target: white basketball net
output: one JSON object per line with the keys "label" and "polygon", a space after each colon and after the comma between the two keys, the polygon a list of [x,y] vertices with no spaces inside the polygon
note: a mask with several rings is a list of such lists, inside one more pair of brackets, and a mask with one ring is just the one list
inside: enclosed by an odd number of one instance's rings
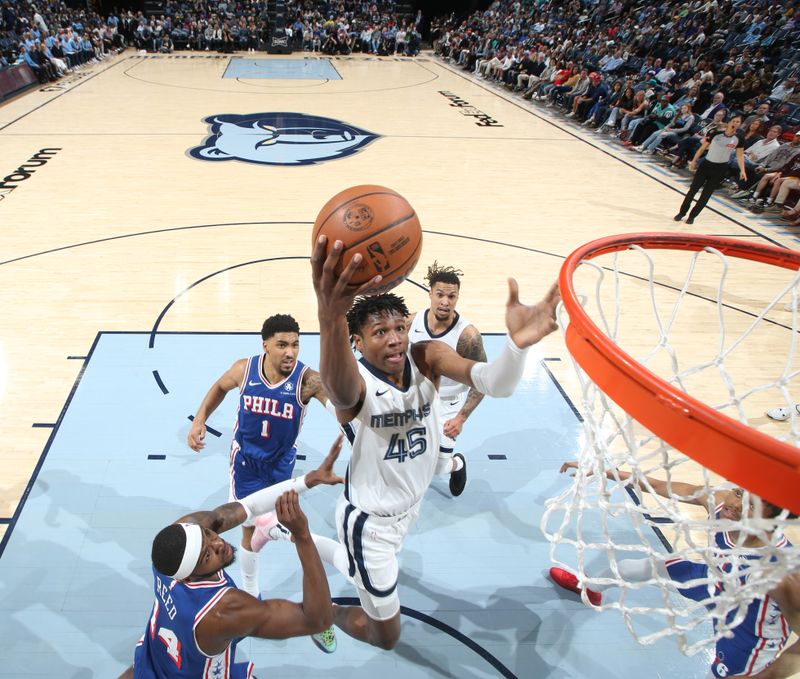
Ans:
{"label": "white basketball net", "polygon": [[[542,525],[554,564],[576,573],[581,587],[604,590],[600,609],[619,609],[631,634],[643,645],[674,635],[682,652],[692,656],[741,624],[752,601],[762,598],[788,571],[800,569],[800,550],[785,544],[784,535],[798,545],[800,523],[783,512],[777,518],[760,518],[764,506],[758,497],[744,490],[742,507],[754,506],[737,520],[716,516],[715,503],[733,487],[647,430],[605,395],[573,360],[581,388],[585,439],[571,486],[547,503]],[[798,445],[800,438],[800,416],[793,406],[800,398],[796,352],[800,274],[727,256],[711,248],[693,253],[645,249],[635,245],[626,250],[582,262],[572,277],[587,315],[624,350],[666,381],[737,420]],[[679,587],[696,588],[704,602],[682,596],[663,566],[666,559],[685,559],[705,566]],[[779,424],[765,417],[766,409],[785,405],[789,410],[789,420]],[[756,272],[770,283],[770,292],[760,296],[750,289]],[[665,481],[669,497],[658,496],[647,477]],[[729,544],[721,550],[715,542],[718,533],[728,531]],[[562,306],[558,317],[563,330],[570,319]],[[630,562],[639,564],[636,577],[630,577]],[[685,502],[707,497],[703,507]],[[700,486],[687,494],[686,482]],[[758,548],[749,547],[754,539],[765,545]],[[585,590],[580,597],[589,605]],[[795,311],[783,309],[790,302]]]}

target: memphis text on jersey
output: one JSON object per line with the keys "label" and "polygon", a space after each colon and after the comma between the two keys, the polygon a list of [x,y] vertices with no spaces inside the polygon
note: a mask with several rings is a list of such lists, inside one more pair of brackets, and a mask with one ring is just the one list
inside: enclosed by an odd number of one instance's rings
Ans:
{"label": "memphis text on jersey", "polygon": [[429,416],[431,412],[431,408],[430,403],[426,403],[418,409],[410,409],[403,411],[375,414],[371,415],[370,424],[371,428],[392,427],[402,427],[411,422],[420,421]]}

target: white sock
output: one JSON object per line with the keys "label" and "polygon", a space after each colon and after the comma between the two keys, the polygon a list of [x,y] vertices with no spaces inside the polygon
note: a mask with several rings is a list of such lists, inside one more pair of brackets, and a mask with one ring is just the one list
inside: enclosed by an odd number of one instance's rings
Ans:
{"label": "white sock", "polygon": [[[628,559],[619,561],[618,560],[617,565],[620,579],[629,582],[645,582],[659,577],[664,578],[669,578],[664,561],[652,561],[649,559]],[[599,578],[610,578],[612,579],[617,577],[609,567],[597,576]],[[605,585],[592,585],[591,590],[601,592],[616,585],[612,584]]]}
{"label": "white sock", "polygon": [[459,457],[453,456],[452,461],[451,472],[456,472],[463,468],[464,464],[463,460]]}
{"label": "white sock", "polygon": [[311,536],[319,553],[321,560],[333,566],[352,583],[352,581],[349,575],[349,563],[345,547],[339,542],[329,538],[318,535],[312,533]]}
{"label": "white sock", "polygon": [[450,474],[453,469],[453,457],[452,453],[447,453],[439,452],[434,472],[437,475]]}
{"label": "white sock", "polygon": [[248,550],[241,546],[238,551],[242,581],[242,589],[256,598],[260,595],[258,579],[258,554]]}

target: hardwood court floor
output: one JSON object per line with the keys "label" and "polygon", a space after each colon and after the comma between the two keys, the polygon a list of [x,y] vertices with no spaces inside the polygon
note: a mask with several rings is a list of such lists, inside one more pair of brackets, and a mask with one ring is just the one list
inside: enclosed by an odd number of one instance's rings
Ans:
{"label": "hardwood court floor", "polygon": [[[389,186],[407,197],[420,215],[425,234],[422,258],[410,281],[399,288],[412,309],[424,308],[423,271],[434,259],[465,271],[459,310],[485,332],[502,332],[507,275],[518,278],[524,299],[533,300],[555,279],[564,257],[581,243],[610,233],[663,231],[725,235],[796,248],[797,235],[716,198],[693,226],[673,223],[685,180],[515,98],[425,55],[417,59],[339,58],[331,61],[342,79],[325,81],[223,78],[230,59],[212,54],[140,55],[128,52],[0,106],[0,298],[5,311],[0,332],[0,426],[5,444],[0,466],[0,530],[14,525],[48,443],[99,331],[253,332],[270,312],[291,311],[305,332],[318,330],[307,260],[311,225],[322,203],[344,187],[367,183]],[[188,152],[204,145],[213,117],[278,111],[323,116],[379,135],[350,155],[314,164],[266,165],[238,160],[201,160]],[[779,326],[758,339],[758,351],[742,359],[738,369],[744,382],[780,371],[788,338],[791,313],[774,310]],[[767,267],[747,268],[733,284],[732,304],[749,310],[783,279]],[[690,353],[716,331],[706,307],[693,299],[691,312],[677,333]],[[576,404],[580,397],[560,336],[545,340],[540,355],[556,358],[552,371]],[[110,412],[122,440],[141,421],[135,400],[118,412]],[[776,398],[767,394],[752,405],[758,422],[778,434],[787,432],[760,415]],[[634,293],[624,304],[629,319],[645,312],[646,295]],[[679,280],[686,263],[667,261],[663,273],[665,280]],[[698,286],[713,286],[714,274],[700,275]]]}

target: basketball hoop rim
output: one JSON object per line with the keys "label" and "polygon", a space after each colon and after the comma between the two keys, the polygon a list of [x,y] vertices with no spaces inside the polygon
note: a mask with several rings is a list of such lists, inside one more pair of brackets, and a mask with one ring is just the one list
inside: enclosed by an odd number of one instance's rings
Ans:
{"label": "basketball hoop rim", "polygon": [[712,247],[724,254],[793,270],[800,270],[800,253],[769,245],[748,243],[734,238],[668,233],[631,233],[604,237],[584,244],[568,256],[560,270],[559,287],[570,322],[565,334],[566,345],[578,364],[606,394],[635,419],[669,444],[716,473],[778,506],[800,514],[800,450],[792,445],[778,440],[717,411],[657,376],[614,343],[588,316],[579,301],[573,283],[573,273],[583,261],[638,245],[644,248],[697,251]]}

